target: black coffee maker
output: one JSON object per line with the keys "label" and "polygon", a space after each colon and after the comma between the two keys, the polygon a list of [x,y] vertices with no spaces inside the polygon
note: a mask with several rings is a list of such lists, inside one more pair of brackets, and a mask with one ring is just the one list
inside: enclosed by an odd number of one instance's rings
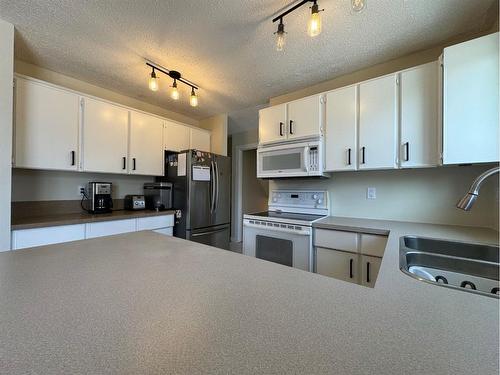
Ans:
{"label": "black coffee maker", "polygon": [[88,187],[88,212],[94,214],[105,213],[109,213],[112,211],[113,203],[111,196],[112,188],[112,184],[107,182],[89,182]]}

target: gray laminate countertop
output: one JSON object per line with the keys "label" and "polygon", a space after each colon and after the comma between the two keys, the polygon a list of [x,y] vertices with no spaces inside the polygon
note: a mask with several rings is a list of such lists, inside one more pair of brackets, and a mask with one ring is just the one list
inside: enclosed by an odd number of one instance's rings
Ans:
{"label": "gray laminate countertop", "polygon": [[92,214],[85,212],[74,213],[48,214],[28,216],[18,217],[13,217],[11,227],[12,230],[16,230],[40,228],[54,226],[91,223],[96,222],[131,219],[138,218],[157,216],[171,215],[176,214],[174,210],[157,211],[149,210],[115,210],[110,213],[98,214]]}
{"label": "gray laminate countertop", "polygon": [[141,232],[0,253],[0,374],[276,374],[482,374],[498,374],[498,344],[499,303],[496,299],[429,285],[406,276],[398,268],[398,237],[408,234],[496,243],[498,232],[486,229],[391,222],[358,221],[332,218],[330,224],[389,231],[387,247],[376,284],[373,289],[151,232]]}

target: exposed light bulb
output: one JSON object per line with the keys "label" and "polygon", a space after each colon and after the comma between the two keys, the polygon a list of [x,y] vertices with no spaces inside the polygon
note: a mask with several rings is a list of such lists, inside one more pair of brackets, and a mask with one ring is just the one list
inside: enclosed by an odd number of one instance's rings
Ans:
{"label": "exposed light bulb", "polygon": [[195,92],[194,88],[193,87],[191,92],[190,99],[190,104],[193,108],[194,107],[198,106],[198,97]]}
{"label": "exposed light bulb", "polygon": [[175,78],[172,87],[171,85],[170,91],[170,95],[172,99],[177,100],[178,100],[180,96],[177,86],[177,85]]}
{"label": "exposed light bulb", "polygon": [[362,11],[365,8],[366,4],[366,0],[351,0],[351,4],[353,11],[358,12]]}
{"label": "exposed light bulb", "polygon": [[276,36],[276,50],[278,51],[282,51],[284,50],[285,42],[285,36],[284,25],[282,22],[282,20],[280,20],[280,23],[279,23],[277,32],[275,32]]}
{"label": "exposed light bulb", "polygon": [[154,68],[153,69],[149,78],[149,89],[153,91],[158,91],[159,87],[159,80],[156,75]]}
{"label": "exposed light bulb", "polygon": [[321,33],[321,29],[322,25],[320,11],[316,2],[315,2],[311,8],[311,15],[308,22],[308,35],[312,37],[319,35]]}

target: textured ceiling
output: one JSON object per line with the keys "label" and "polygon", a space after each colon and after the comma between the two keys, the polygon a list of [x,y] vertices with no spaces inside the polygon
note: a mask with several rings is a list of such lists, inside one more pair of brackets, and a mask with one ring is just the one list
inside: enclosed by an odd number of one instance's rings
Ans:
{"label": "textured ceiling", "polygon": [[[488,10],[497,0],[368,0],[367,8],[359,14],[350,11],[350,0],[317,0],[323,11],[323,33],[314,39],[305,35],[308,9],[304,7],[286,17],[287,44],[284,52],[275,52],[272,17],[292,2],[283,0],[186,0],[182,1],[124,0],[91,1],[73,0],[0,0],[0,18],[14,24],[16,29],[16,58],[199,119],[218,113],[233,112],[266,102],[269,98],[431,46],[460,34],[478,31],[488,18]],[[167,79],[160,80],[162,92],[151,93],[147,88],[148,69],[144,65],[144,58],[150,59],[170,69],[179,70],[188,79],[201,85],[199,108],[189,108],[187,88],[182,93],[184,98],[175,103],[165,92]]]}

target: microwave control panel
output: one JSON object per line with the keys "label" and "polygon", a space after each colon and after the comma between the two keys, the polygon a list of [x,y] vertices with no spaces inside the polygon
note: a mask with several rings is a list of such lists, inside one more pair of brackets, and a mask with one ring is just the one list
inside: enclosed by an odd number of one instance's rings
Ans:
{"label": "microwave control panel", "polygon": [[309,170],[312,171],[319,171],[319,153],[318,148],[317,146],[313,146],[309,148]]}

